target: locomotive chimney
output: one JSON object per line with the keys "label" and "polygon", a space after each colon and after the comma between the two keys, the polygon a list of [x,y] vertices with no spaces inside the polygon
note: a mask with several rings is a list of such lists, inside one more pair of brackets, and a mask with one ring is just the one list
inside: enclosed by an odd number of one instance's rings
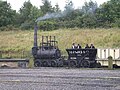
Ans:
{"label": "locomotive chimney", "polygon": [[32,54],[35,58],[36,57],[38,48],[37,41],[37,29],[38,31],[37,23],[35,23],[34,28],[34,46],[32,48]]}
{"label": "locomotive chimney", "polygon": [[37,29],[38,31],[37,23],[35,23],[34,30],[34,47],[37,47]]}

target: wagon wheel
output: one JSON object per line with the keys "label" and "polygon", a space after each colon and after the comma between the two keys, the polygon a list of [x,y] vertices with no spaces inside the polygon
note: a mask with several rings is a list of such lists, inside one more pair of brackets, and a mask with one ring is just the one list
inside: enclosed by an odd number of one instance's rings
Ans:
{"label": "wagon wheel", "polygon": [[113,68],[118,68],[118,65],[117,64],[113,64]]}
{"label": "wagon wheel", "polygon": [[69,62],[69,66],[72,67],[76,67],[77,66],[77,62],[73,60]]}
{"label": "wagon wheel", "polygon": [[49,66],[48,61],[43,61],[42,64],[43,67],[48,67]]}
{"label": "wagon wheel", "polygon": [[83,60],[81,64],[81,66],[85,68],[89,68],[90,66],[90,62],[87,60]]}
{"label": "wagon wheel", "polygon": [[51,60],[51,65],[52,67],[56,67],[57,65],[57,63],[54,59],[52,62]]}
{"label": "wagon wheel", "polygon": [[96,68],[101,68],[101,63],[97,62],[99,63],[96,63]]}
{"label": "wagon wheel", "polygon": [[37,60],[34,62],[34,66],[36,67],[40,67],[41,66],[41,62]]}
{"label": "wagon wheel", "polygon": [[57,62],[57,66],[59,67],[63,67],[64,63],[62,58],[60,58]]}

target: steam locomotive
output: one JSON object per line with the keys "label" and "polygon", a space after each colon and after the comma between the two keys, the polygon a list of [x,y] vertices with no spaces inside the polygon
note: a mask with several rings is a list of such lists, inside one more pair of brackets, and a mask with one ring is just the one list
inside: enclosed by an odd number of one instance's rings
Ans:
{"label": "steam locomotive", "polygon": [[68,54],[68,58],[66,59],[62,56],[59,48],[58,47],[58,42],[56,40],[55,36],[42,36],[42,42],[41,42],[39,47],[37,44],[37,28],[35,28],[34,31],[34,46],[32,48],[32,54],[34,58],[34,66],[37,67],[49,67],[47,66],[52,67],[61,67],[65,66],[74,67],[83,67],[87,68],[94,67],[92,68],[97,67],[101,67],[101,64],[98,62],[96,60],[97,49],[73,49],[69,48],[71,49],[66,49],[66,50]]}

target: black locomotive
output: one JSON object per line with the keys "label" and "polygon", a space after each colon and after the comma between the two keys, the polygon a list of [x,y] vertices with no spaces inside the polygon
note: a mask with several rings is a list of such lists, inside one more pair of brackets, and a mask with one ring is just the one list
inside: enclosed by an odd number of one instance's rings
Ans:
{"label": "black locomotive", "polygon": [[52,37],[52,36],[47,37],[49,36],[42,36],[42,44],[41,42],[39,47],[34,47],[33,46],[32,51],[34,58],[34,64],[36,67],[45,66],[43,67],[50,66],[54,67],[57,66],[63,66],[63,62],[62,61],[63,59],[61,57],[61,53],[58,47],[57,46],[57,41],[55,41],[55,36]]}
{"label": "black locomotive", "polygon": [[97,63],[96,59],[97,49],[94,48],[94,49],[67,49],[66,50],[68,54],[68,57],[65,61],[64,57],[61,56],[61,53],[57,45],[59,43],[56,40],[55,36],[42,36],[42,43],[41,41],[40,46],[37,46],[37,28],[35,28],[34,31],[34,47],[32,48],[32,52],[34,59],[34,66],[37,67],[42,67],[40,66],[46,67],[50,66],[51,67],[59,67],[66,66],[66,65],[70,67],[88,67],[86,68],[91,67],[101,67],[100,63]]}

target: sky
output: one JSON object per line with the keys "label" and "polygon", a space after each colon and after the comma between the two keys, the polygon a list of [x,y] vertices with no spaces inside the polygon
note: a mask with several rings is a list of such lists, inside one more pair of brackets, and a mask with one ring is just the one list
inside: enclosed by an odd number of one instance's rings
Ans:
{"label": "sky", "polygon": [[[10,4],[12,8],[13,9],[17,11],[19,11],[19,10],[23,5],[24,2],[29,0],[4,0],[2,1],[7,1],[9,4],[10,2]],[[59,4],[60,8],[60,9],[64,10],[64,7],[67,0],[48,0],[51,1],[52,6],[54,6],[57,2]],[[72,0],[73,3],[75,8],[80,8],[83,4],[84,6],[84,2],[86,1],[89,2],[90,0]],[[39,8],[42,4],[42,0],[30,0],[30,1],[33,5],[38,7]],[[98,4],[99,5],[103,3],[104,2],[109,1],[107,0],[92,0],[94,3],[96,1]]]}

